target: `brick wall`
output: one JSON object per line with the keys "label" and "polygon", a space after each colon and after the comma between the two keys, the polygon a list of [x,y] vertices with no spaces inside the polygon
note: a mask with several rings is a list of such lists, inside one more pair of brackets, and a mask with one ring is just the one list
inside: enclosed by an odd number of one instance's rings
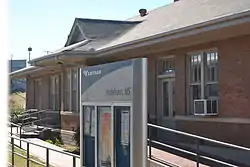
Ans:
{"label": "brick wall", "polygon": [[246,36],[244,37],[222,41],[219,46],[219,59],[220,67],[219,65],[220,99],[220,115],[227,117],[235,117],[250,118],[250,73],[249,75],[250,69],[250,36]]}

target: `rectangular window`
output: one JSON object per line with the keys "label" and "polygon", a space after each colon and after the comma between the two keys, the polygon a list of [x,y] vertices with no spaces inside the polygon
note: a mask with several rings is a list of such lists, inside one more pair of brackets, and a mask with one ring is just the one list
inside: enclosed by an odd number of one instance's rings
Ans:
{"label": "rectangular window", "polygon": [[65,94],[64,100],[65,98],[64,105],[64,110],[66,111],[70,111],[70,79],[71,81],[70,77],[71,79],[70,74],[71,74],[70,70],[67,70],[65,73],[65,92],[64,96]]}
{"label": "rectangular window", "polygon": [[72,71],[72,76],[71,74],[72,82],[72,89],[71,94],[72,92],[71,98],[72,96],[71,100],[72,102],[71,106],[72,104],[72,110],[73,112],[77,112],[78,108],[78,93],[77,95],[78,87],[78,70],[77,68],[73,68]]}
{"label": "rectangular window", "polygon": [[49,103],[50,109],[54,110],[58,110],[56,111],[60,110],[60,96],[59,81],[59,76],[57,75],[53,76],[51,76],[50,79],[50,99]]}
{"label": "rectangular window", "polygon": [[79,89],[78,90],[79,75],[78,68],[71,68],[66,71],[65,86],[65,111],[76,112],[80,111],[79,110],[78,103],[79,105],[78,99],[79,101],[79,97],[78,93]]}
{"label": "rectangular window", "polygon": [[173,73],[175,68],[174,57],[170,57],[168,58],[163,58],[158,60],[157,65],[157,74],[160,75],[165,75],[171,73]]}
{"label": "rectangular window", "polygon": [[41,85],[42,87],[41,79],[36,79],[34,82],[34,107],[39,110],[42,109],[42,96]]}
{"label": "rectangular window", "polygon": [[[195,101],[197,101],[197,110],[198,110],[198,103],[201,104],[201,100],[203,105],[207,106],[207,112],[213,113],[217,113],[218,107],[219,92],[218,75],[218,52],[215,50],[211,50],[207,51],[199,52],[191,54],[189,58],[190,70],[189,74],[190,78],[190,106],[191,112],[195,110],[194,104],[195,106]],[[196,111],[196,112],[200,112],[200,111]]]}

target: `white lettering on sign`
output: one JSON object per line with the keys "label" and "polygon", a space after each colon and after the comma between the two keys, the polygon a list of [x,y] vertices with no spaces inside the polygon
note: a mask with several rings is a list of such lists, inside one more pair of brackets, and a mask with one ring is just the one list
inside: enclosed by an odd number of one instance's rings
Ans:
{"label": "white lettering on sign", "polygon": [[100,75],[102,71],[100,70],[90,71],[84,70],[83,72],[84,76],[87,76],[85,77],[89,76]]}

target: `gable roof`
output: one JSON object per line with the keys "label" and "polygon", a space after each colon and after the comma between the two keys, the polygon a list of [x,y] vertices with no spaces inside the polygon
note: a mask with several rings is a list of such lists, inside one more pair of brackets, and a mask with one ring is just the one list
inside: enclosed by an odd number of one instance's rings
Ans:
{"label": "gable roof", "polygon": [[73,25],[68,39],[65,45],[66,46],[74,44],[81,41],[79,41],[79,37],[80,35],[80,40],[108,40],[113,39],[122,34],[133,27],[137,24],[141,22],[139,21],[126,21],[108,20],[94,19],[80,18],[76,18]]}
{"label": "gable roof", "polygon": [[[82,30],[87,34],[86,36],[90,38],[95,37],[93,38],[108,34],[114,37],[100,43],[103,43],[100,45],[95,45],[93,46],[95,50],[100,50],[111,47],[142,39],[148,38],[153,36],[193,26],[230,16],[237,14],[246,12],[250,13],[250,0],[239,0],[235,1],[231,0],[181,0],[176,2],[156,9],[148,12],[146,16],[142,17],[140,16],[136,16],[125,21],[114,21],[83,19],[79,19]],[[122,24],[123,22],[130,23],[136,22],[138,23],[124,31],[124,29],[119,30],[121,35],[116,35],[115,26],[110,26],[109,23],[113,23]],[[76,50],[81,50],[81,48],[84,50],[83,46],[80,48],[76,48]]]}
{"label": "gable roof", "polygon": [[[134,44],[140,45],[148,41],[165,36],[175,35],[184,32],[190,31],[193,29],[197,29],[211,25],[221,23],[228,22],[233,19],[237,19],[245,17],[245,22],[250,22],[250,0],[181,0],[174,3],[149,11],[145,17],[137,16],[124,21],[89,19],[84,19],[76,18],[70,34],[74,33],[73,29],[77,27],[87,42],[83,45],[79,45],[79,47],[73,47],[70,51],[86,52],[91,51],[91,53],[99,53],[116,48],[130,46],[128,45],[138,46]],[[31,60],[34,62],[42,59],[43,58],[35,60]]]}

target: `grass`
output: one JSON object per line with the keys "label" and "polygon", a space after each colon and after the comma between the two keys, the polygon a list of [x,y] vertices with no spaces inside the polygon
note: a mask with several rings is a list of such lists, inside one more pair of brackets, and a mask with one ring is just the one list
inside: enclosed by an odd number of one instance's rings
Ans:
{"label": "grass", "polygon": [[65,151],[70,153],[79,155],[80,153],[79,148],[77,146],[67,145],[61,145],[60,147],[64,148],[65,150]]}
{"label": "grass", "polygon": [[[24,158],[20,156],[15,154],[14,157],[14,163],[15,167],[23,167],[27,166],[27,160]],[[14,147],[14,152],[15,152],[22,155],[26,157],[27,156],[26,151],[17,147]],[[37,161],[43,164],[45,164],[44,162],[37,157],[32,155],[30,155],[30,159]],[[31,167],[43,167],[43,165],[38,164],[31,161],[29,162],[30,166]],[[9,152],[9,156],[8,161],[11,165],[12,159],[12,155],[10,151]],[[11,150],[11,145],[9,145],[9,150]]]}

